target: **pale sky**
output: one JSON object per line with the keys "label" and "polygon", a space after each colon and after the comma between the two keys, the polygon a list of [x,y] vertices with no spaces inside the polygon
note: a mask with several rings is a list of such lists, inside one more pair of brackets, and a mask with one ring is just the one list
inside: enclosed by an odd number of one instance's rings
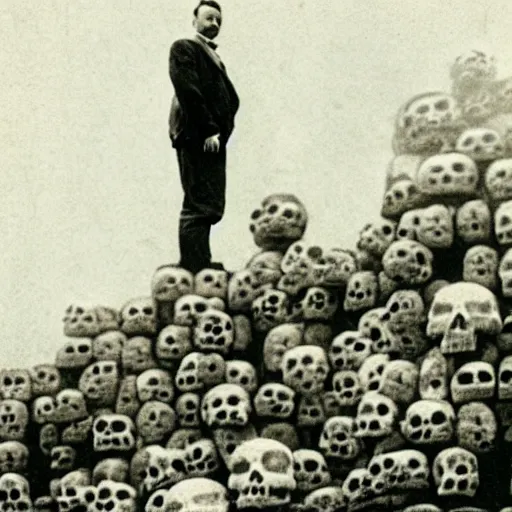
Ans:
{"label": "pale sky", "polygon": [[[157,265],[178,260],[177,221],[182,198],[175,155],[167,136],[167,119],[172,90],[167,67],[168,51],[173,39],[190,34],[194,0],[108,0],[52,0],[25,2],[2,0],[0,7],[0,65],[2,69],[0,124],[0,190],[0,226],[2,254],[0,266],[0,367],[23,367],[51,361],[64,340],[61,318],[69,303],[101,304],[118,308],[131,298],[150,294],[150,279]],[[250,212],[271,192],[292,192],[302,200],[311,216],[305,237],[327,247],[354,248],[360,228],[379,216],[386,167],[392,158],[391,143],[395,113],[412,95],[432,90],[449,90],[449,64],[463,51],[473,48],[492,50],[497,58],[499,78],[512,74],[512,5],[509,0],[393,0],[298,0],[293,2],[222,0],[224,22],[217,49],[242,100],[234,134],[228,149],[227,214],[211,240],[214,258],[232,270],[240,269],[257,250],[248,229]]]}

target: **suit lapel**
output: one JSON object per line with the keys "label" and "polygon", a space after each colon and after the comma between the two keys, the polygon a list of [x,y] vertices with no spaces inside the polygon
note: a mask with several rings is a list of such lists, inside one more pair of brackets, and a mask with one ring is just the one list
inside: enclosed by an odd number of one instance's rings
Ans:
{"label": "suit lapel", "polygon": [[216,53],[204,42],[199,38],[193,37],[189,39],[199,45],[208,56],[214,63],[223,73],[227,78],[227,73],[225,67],[220,59]]}

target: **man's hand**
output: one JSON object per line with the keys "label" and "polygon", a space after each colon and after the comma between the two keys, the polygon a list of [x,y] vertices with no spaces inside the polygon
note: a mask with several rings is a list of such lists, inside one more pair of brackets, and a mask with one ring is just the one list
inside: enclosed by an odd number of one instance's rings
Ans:
{"label": "man's hand", "polygon": [[216,134],[214,135],[209,137],[205,140],[204,145],[204,152],[219,152],[220,146],[220,134]]}

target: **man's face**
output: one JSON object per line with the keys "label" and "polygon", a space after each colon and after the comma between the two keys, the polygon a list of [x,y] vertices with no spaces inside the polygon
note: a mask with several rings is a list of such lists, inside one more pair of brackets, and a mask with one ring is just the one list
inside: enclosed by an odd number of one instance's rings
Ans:
{"label": "man's face", "polygon": [[193,25],[198,33],[210,39],[214,39],[218,34],[220,30],[222,20],[221,13],[216,9],[207,5],[202,5],[199,9],[197,15],[193,21]]}

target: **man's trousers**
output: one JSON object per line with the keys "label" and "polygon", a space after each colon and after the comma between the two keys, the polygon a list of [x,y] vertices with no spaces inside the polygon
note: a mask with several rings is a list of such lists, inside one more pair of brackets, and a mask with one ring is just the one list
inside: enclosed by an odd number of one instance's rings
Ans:
{"label": "man's trousers", "polygon": [[221,146],[218,153],[212,152],[204,152],[202,145],[185,145],[176,149],[184,198],[179,223],[179,230],[180,266],[194,273],[204,268],[209,267],[211,263],[210,234],[211,226],[220,221],[224,214],[226,183],[226,146]]}

